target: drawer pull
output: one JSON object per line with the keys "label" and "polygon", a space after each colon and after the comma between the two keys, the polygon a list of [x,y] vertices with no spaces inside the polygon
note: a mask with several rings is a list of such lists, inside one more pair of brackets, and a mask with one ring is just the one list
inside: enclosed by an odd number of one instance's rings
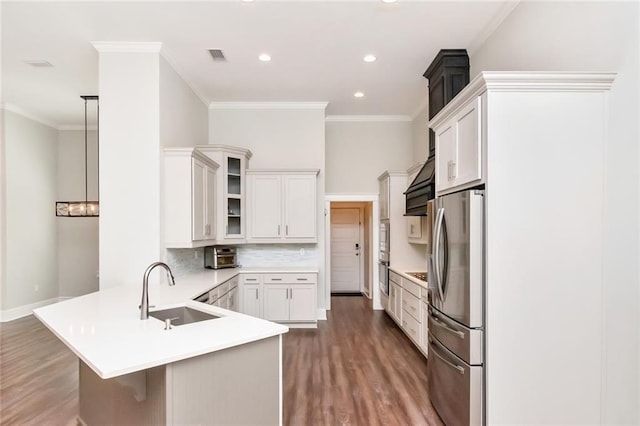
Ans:
{"label": "drawer pull", "polygon": [[270,280],[275,281],[282,281],[282,279],[280,278],[273,278]]}
{"label": "drawer pull", "polygon": [[257,281],[257,279],[253,278],[248,278],[244,280],[248,281]]}
{"label": "drawer pull", "polygon": [[297,278],[297,281],[306,281],[309,279],[305,278]]}

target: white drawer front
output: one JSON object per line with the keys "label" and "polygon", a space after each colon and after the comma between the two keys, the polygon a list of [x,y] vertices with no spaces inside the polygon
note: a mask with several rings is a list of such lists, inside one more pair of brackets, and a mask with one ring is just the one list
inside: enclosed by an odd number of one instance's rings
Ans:
{"label": "white drawer front", "polygon": [[221,296],[225,294],[229,290],[230,286],[230,281],[227,281],[223,283],[216,287],[218,291],[218,295]]}
{"label": "white drawer front", "polygon": [[415,283],[407,279],[403,279],[403,288],[418,298],[422,297],[421,296],[422,291],[422,287]]}
{"label": "white drawer front", "polygon": [[261,282],[261,278],[260,274],[241,274],[240,276],[243,284],[248,285],[254,284],[258,284]]}
{"label": "white drawer front", "polygon": [[420,325],[405,309],[405,314],[402,319],[402,328],[412,340],[418,344],[420,343]]}
{"label": "white drawer front", "polygon": [[402,290],[404,291],[402,299],[402,306],[403,310],[413,317],[418,323],[421,323],[421,301],[412,294],[407,292],[408,291]]}
{"label": "white drawer front", "polygon": [[316,274],[290,274],[264,274],[264,283],[272,283],[276,284],[280,283],[295,284],[312,284],[316,283],[317,279]]}
{"label": "white drawer front", "polygon": [[228,289],[230,290],[237,287],[239,282],[239,277],[237,276],[227,281],[228,285]]}

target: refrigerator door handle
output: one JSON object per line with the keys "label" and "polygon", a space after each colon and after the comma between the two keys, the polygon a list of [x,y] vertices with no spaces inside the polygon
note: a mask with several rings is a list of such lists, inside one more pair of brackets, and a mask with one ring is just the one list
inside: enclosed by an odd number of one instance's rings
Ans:
{"label": "refrigerator door handle", "polygon": [[438,208],[436,215],[435,225],[435,229],[433,241],[433,264],[436,280],[436,286],[438,290],[438,296],[443,303],[444,301],[444,297],[442,283],[442,272],[440,269],[440,246],[442,226],[444,217],[444,208]]}
{"label": "refrigerator door handle", "polygon": [[433,324],[439,327],[452,334],[454,334],[463,340],[465,338],[464,333],[449,327],[447,323],[437,314],[433,312],[432,308],[429,308],[429,315],[433,320]]}
{"label": "refrigerator door handle", "polygon": [[438,349],[435,343],[431,337],[429,337],[430,349],[431,349],[429,352],[434,354],[443,362],[450,367],[458,371],[458,373],[464,375],[464,368],[451,362],[438,353]]}

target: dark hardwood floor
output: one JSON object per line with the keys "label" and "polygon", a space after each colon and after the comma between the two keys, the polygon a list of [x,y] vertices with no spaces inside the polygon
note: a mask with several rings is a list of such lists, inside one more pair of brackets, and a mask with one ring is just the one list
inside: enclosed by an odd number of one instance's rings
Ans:
{"label": "dark hardwood floor", "polygon": [[[318,329],[291,329],[284,339],[284,425],[443,425],[429,402],[426,380],[426,360],[384,312],[372,311],[366,297],[332,297],[332,309],[328,315],[328,321],[320,321]],[[0,425],[75,425],[78,412],[78,361],[75,355],[33,316],[0,324]]]}

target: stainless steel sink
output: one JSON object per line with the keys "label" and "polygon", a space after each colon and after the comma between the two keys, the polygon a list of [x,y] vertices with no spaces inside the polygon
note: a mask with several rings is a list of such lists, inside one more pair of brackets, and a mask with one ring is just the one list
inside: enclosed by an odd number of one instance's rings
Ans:
{"label": "stainless steel sink", "polygon": [[220,318],[221,317],[185,306],[149,312],[150,316],[163,321],[171,318],[171,325],[177,326],[197,322]]}

